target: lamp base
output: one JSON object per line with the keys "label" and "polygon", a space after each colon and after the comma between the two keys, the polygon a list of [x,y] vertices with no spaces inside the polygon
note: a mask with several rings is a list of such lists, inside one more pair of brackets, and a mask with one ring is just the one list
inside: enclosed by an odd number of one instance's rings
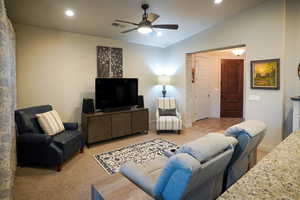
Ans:
{"label": "lamp base", "polygon": [[164,98],[166,97],[167,89],[166,91],[166,86],[164,84],[163,87],[162,93]]}

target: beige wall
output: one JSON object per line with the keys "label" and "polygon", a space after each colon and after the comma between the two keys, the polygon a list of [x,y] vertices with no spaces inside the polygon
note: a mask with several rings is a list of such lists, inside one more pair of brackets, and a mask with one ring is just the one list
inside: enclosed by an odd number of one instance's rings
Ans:
{"label": "beige wall", "polygon": [[94,97],[94,82],[97,74],[96,65],[96,46],[99,45],[117,47],[123,48],[124,77],[135,77],[139,78],[139,94],[145,95],[145,105],[151,109],[151,120],[153,120],[154,114],[154,101],[160,91],[155,88],[156,76],[154,72],[156,69],[162,66],[162,49],[139,45],[131,44],[114,40],[97,37],[45,29],[30,26],[15,24],[17,39],[17,103],[19,108],[30,106],[45,104],[51,104],[57,109],[64,121],[80,121],[81,106],[82,98],[87,97]]}
{"label": "beige wall", "polygon": [[[188,39],[178,43],[165,49],[168,60],[166,66],[172,66],[177,69],[175,76],[177,80],[176,86],[178,91],[176,94],[181,106],[186,126],[191,126],[191,100],[190,96],[191,88],[191,69],[187,68],[185,56],[189,53],[204,50],[245,44],[247,49],[247,54],[245,60],[245,109],[244,114],[246,119],[255,119],[264,121],[268,126],[268,130],[265,138],[263,144],[266,149],[270,149],[279,143],[282,139],[283,117],[283,90],[284,86],[283,77],[283,70],[281,72],[281,90],[256,90],[250,89],[250,61],[255,60],[277,58],[281,58],[282,70],[285,67],[284,62],[284,34],[285,28],[284,23],[285,19],[284,10],[284,1],[280,0],[269,0],[257,7],[242,13],[234,18],[200,33]],[[257,101],[249,100],[249,95],[258,95],[261,99]]]}

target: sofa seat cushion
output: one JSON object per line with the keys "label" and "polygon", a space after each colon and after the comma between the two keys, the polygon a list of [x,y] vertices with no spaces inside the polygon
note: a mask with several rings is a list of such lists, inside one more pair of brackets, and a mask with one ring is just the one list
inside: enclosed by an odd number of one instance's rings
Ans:
{"label": "sofa seat cushion", "polygon": [[180,147],[180,149],[176,152],[179,153],[186,153],[190,155],[196,159],[201,163],[203,163],[207,161],[228,149],[231,145],[235,145],[239,142],[233,137],[228,137],[220,133],[210,133],[206,135],[205,136],[191,142],[187,143]]}
{"label": "sofa seat cushion", "polygon": [[151,161],[149,161],[143,164],[138,166],[139,170],[143,173],[150,177],[152,181],[156,182],[163,168],[166,164],[168,160],[168,158],[165,158],[164,157]]}
{"label": "sofa seat cushion", "polygon": [[157,122],[157,129],[160,130],[181,130],[182,126],[182,121],[179,117],[175,116],[160,116]]}
{"label": "sofa seat cushion", "polygon": [[82,135],[79,131],[65,131],[63,132],[62,132],[53,136],[53,140],[56,145],[63,151],[63,159],[65,160],[71,157],[74,153],[79,151],[83,144],[83,140]]}

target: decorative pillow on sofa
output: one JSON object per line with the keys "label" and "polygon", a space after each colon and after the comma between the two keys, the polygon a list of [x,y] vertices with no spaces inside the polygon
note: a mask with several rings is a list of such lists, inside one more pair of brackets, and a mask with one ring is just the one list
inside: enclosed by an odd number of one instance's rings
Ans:
{"label": "decorative pillow on sofa", "polygon": [[49,135],[54,135],[65,130],[63,123],[57,112],[54,110],[48,112],[37,114],[36,115],[36,116],[40,125],[45,133]]}
{"label": "decorative pillow on sofa", "polygon": [[165,109],[159,108],[159,116],[176,116],[176,108],[170,109]]}

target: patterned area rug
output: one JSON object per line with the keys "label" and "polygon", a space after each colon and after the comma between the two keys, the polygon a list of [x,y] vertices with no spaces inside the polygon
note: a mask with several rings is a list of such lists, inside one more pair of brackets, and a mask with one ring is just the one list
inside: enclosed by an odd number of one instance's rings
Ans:
{"label": "patterned area rug", "polygon": [[94,157],[100,165],[104,168],[107,173],[111,175],[119,171],[121,165],[128,161],[132,161],[139,165],[151,160],[161,157],[165,157],[164,150],[171,149],[178,147],[177,145],[173,143],[163,139],[158,138],[148,141],[131,145],[112,151],[104,153],[94,155]]}

